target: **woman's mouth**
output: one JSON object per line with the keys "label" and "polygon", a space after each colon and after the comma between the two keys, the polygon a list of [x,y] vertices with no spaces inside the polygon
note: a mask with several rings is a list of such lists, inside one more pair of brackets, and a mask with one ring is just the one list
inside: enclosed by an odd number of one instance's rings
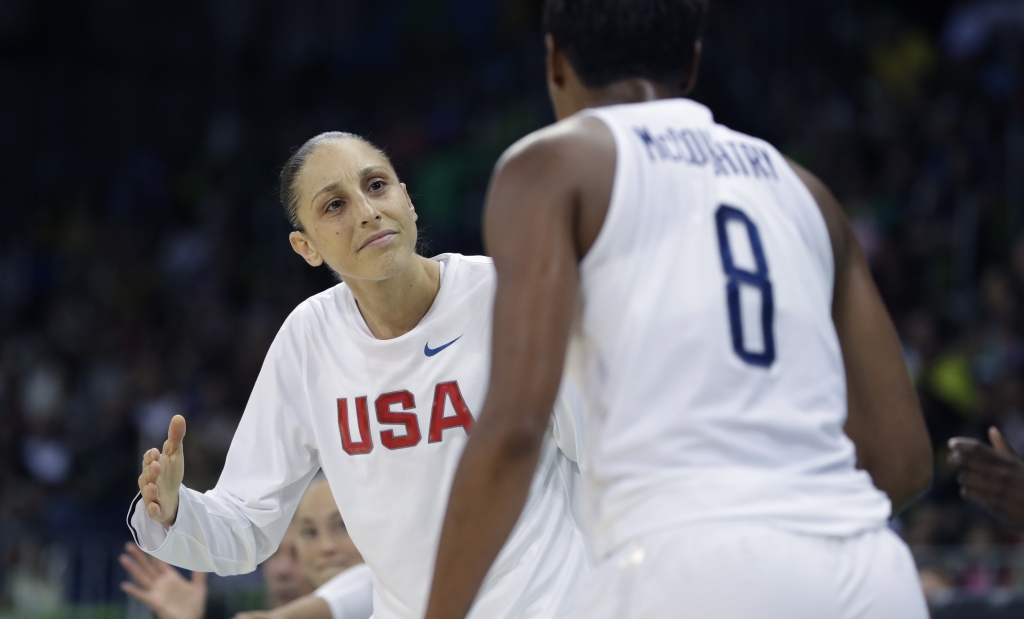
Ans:
{"label": "woman's mouth", "polygon": [[389,244],[394,237],[399,233],[393,230],[386,230],[373,235],[363,242],[359,249],[374,248],[384,247]]}

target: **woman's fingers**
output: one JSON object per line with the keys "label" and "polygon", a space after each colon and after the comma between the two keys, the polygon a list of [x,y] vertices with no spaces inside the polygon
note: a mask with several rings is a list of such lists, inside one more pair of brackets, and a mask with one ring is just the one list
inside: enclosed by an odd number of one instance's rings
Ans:
{"label": "woman's fingers", "polygon": [[162,516],[161,511],[159,504],[154,501],[148,503],[146,507],[148,515],[153,519],[159,522],[162,520],[161,517]]}
{"label": "woman's fingers", "polygon": [[154,579],[158,576],[160,572],[159,567],[166,564],[142,551],[138,546],[132,543],[127,543],[126,547],[130,555],[139,565],[142,569],[146,570],[149,576]]}
{"label": "woman's fingers", "polygon": [[1013,457],[995,450],[984,444],[972,439],[954,438],[949,441],[950,452],[949,459],[955,464],[961,464],[973,461],[977,461],[995,464],[1004,464],[1017,462]]}
{"label": "woman's fingers", "polygon": [[182,444],[185,432],[185,419],[179,415],[172,418],[168,431],[168,439],[165,443],[163,453],[155,448],[146,451],[143,456],[143,465],[142,472],[138,480],[141,495],[144,501],[147,514],[152,518],[163,523],[173,520],[176,511],[177,495],[183,469]]}
{"label": "woman's fingers", "polygon": [[999,430],[994,426],[989,429],[988,433],[991,442],[996,451],[1011,456],[1018,456],[1014,450],[1006,441]]}
{"label": "woman's fingers", "polygon": [[184,419],[181,415],[176,415],[171,418],[168,430],[168,438],[164,445],[164,453],[169,456],[177,453],[181,450],[183,441],[186,431],[186,423]]}
{"label": "woman's fingers", "polygon": [[123,554],[118,557],[120,563],[133,579],[143,587],[149,589],[152,585],[152,579],[145,569],[140,566],[132,557]]}
{"label": "woman's fingers", "polygon": [[130,582],[121,582],[120,587],[124,592],[148,606],[152,607],[152,599],[148,592],[141,589]]}
{"label": "woman's fingers", "polygon": [[154,557],[150,557],[150,562],[153,570],[157,577],[165,577],[169,572],[173,572],[173,575],[181,579],[181,577],[177,570],[165,562]]}
{"label": "woman's fingers", "polygon": [[969,460],[964,463],[959,470],[963,471],[967,471],[996,480],[1009,480],[1020,472],[1018,466],[1005,463],[993,463],[977,460]]}
{"label": "woman's fingers", "polygon": [[983,493],[994,494],[1001,492],[1007,489],[1006,478],[998,478],[971,471],[962,471],[958,476],[958,480],[961,486]]}
{"label": "woman's fingers", "polygon": [[961,496],[977,504],[993,515],[1000,516],[999,511],[999,496],[996,494],[985,492],[976,488],[968,486],[961,486],[960,491]]}

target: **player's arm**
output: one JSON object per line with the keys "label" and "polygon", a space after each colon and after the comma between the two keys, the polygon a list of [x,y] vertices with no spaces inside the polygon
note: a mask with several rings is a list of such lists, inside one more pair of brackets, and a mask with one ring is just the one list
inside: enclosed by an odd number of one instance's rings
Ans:
{"label": "player's arm", "polygon": [[838,202],[825,185],[810,172],[791,162],[793,168],[817,201],[828,227],[835,258],[835,285],[833,305],[833,318],[839,337],[845,367],[848,393],[848,417],[845,430],[856,446],[858,466],[870,473],[876,486],[888,494],[896,513],[930,487],[933,471],[932,449],[918,398],[903,357],[897,333],[873,280],[868,263],[847,219]]}
{"label": "player's arm", "polygon": [[273,343],[234,436],[217,487],[203,494],[182,485],[184,462],[185,420],[178,415],[172,419],[163,449],[146,451],[139,481],[140,497],[131,505],[127,522],[137,544],[146,552],[170,564],[197,572],[215,572],[221,575],[248,573],[274,552],[289,523],[303,492],[319,465],[309,411],[303,407],[306,400],[303,390],[301,333],[293,318],[289,318]]}
{"label": "player's arm", "polygon": [[[515,146],[498,165],[487,198],[484,226],[485,243],[496,264],[498,282],[495,300],[491,376],[486,399],[457,469],[442,531],[427,615],[428,619],[461,619],[467,612],[486,573],[518,519],[527,496],[560,381],[572,318],[576,307],[578,250],[575,231],[580,215],[578,206],[585,197],[580,190],[588,156],[583,137],[548,131],[545,137]],[[614,176],[614,158],[609,171],[594,171],[596,183]]]}

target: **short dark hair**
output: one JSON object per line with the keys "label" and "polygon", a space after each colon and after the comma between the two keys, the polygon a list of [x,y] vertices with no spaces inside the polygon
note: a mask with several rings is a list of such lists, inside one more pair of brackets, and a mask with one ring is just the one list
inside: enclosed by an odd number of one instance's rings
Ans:
{"label": "short dark hair", "polygon": [[298,197],[295,186],[296,180],[307,160],[317,146],[325,142],[333,140],[356,140],[362,142],[376,151],[394,168],[385,151],[364,137],[353,133],[333,131],[319,134],[308,140],[292,154],[282,168],[280,175],[280,199],[286,215],[294,230],[302,231],[302,227],[298,217]]}
{"label": "short dark hair", "polygon": [[681,85],[687,77],[692,63],[695,43],[700,39],[710,0],[546,0],[544,12],[544,29],[563,50],[583,84],[590,88],[599,88],[624,79],[640,77],[666,84]]}

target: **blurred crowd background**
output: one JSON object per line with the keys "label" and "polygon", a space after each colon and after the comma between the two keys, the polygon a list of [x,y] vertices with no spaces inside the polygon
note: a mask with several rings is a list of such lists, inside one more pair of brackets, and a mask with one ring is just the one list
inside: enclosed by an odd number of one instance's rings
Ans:
{"label": "blurred crowd background", "polygon": [[[539,0],[219,0],[143,3],[121,0],[4,0],[0,8],[0,617],[59,616],[63,608],[124,604],[115,584],[124,577],[113,558],[128,535],[123,518],[134,494],[141,450],[162,444],[170,416],[181,412],[188,420],[186,485],[203,491],[213,485],[265,352],[283,318],[304,298],[335,283],[292,253],[276,193],[277,171],[292,149],[322,130],[361,132],[388,151],[420,212],[424,252],[481,253],[480,213],[489,172],[498,155],[517,138],[552,121],[546,98]],[[710,106],[720,122],[770,141],[823,178],[845,204],[899,329],[909,367],[918,385],[936,451],[934,490],[892,524],[916,550],[935,607],[973,599],[1012,600],[1024,587],[1020,538],[960,499],[945,460],[945,440],[954,435],[980,436],[994,424],[1024,453],[1024,0],[713,0],[701,78],[693,98]]]}

